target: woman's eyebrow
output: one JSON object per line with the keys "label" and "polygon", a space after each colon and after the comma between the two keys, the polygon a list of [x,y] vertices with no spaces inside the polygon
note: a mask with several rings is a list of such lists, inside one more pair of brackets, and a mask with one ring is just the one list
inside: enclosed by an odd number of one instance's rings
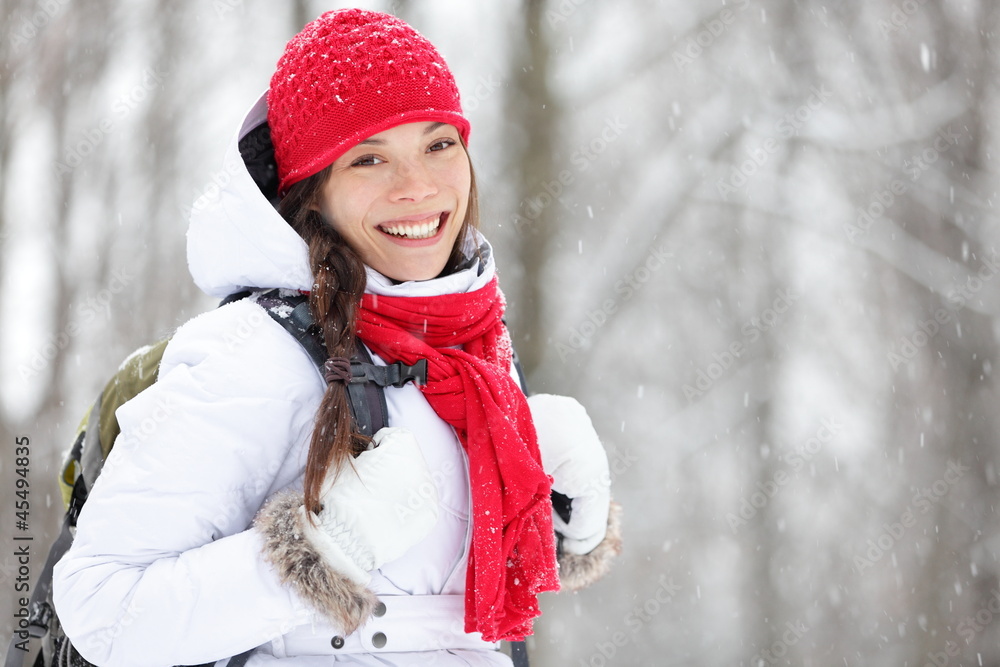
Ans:
{"label": "woman's eyebrow", "polygon": [[[369,138],[358,142],[358,145],[384,145],[385,141],[381,139],[373,138]],[[423,134],[429,134],[437,130],[441,127],[448,124],[444,122],[434,122],[425,129]]]}

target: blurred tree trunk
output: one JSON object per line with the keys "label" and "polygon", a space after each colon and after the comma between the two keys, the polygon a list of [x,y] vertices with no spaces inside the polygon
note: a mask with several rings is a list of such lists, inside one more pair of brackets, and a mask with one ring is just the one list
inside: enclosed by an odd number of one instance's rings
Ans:
{"label": "blurred tree trunk", "polygon": [[506,99],[509,136],[515,138],[508,158],[514,186],[514,199],[519,203],[517,213],[523,221],[530,206],[538,213],[522,224],[515,224],[516,254],[507,267],[517,275],[517,289],[508,301],[512,336],[523,367],[530,378],[540,365],[546,350],[546,269],[551,259],[551,242],[556,233],[558,221],[555,202],[543,203],[543,183],[557,178],[555,159],[558,150],[561,110],[549,82],[551,51],[545,23],[546,0],[524,0],[521,28],[513,38],[520,44],[512,49],[511,86]]}
{"label": "blurred tree trunk", "polygon": [[[951,304],[933,265],[917,267],[928,276],[905,279],[917,308],[911,317],[904,317],[893,338],[920,342],[916,331],[928,332],[926,348],[896,371],[895,398],[898,406],[915,406],[895,412],[896,430],[910,433],[907,440],[924,444],[914,455],[923,462],[922,470],[914,468],[906,498],[916,490],[932,489],[934,502],[921,544],[918,580],[928,582],[915,602],[927,625],[939,633],[923,633],[913,647],[914,664],[945,650],[946,641],[956,642],[967,659],[990,654],[996,647],[996,631],[975,633],[968,644],[954,632],[964,618],[984,607],[1000,576],[996,558],[975,548],[979,540],[1000,535],[995,503],[998,465],[997,435],[1000,431],[995,381],[990,368],[1000,355],[994,323],[1000,312],[989,307],[1000,288],[1000,276],[988,264],[996,259],[998,248],[981,233],[985,219],[975,198],[955,197],[990,170],[988,120],[979,113],[996,82],[997,68],[980,26],[997,25],[998,9],[993,3],[978,7],[979,18],[964,24],[939,4],[927,5],[934,31],[922,36],[932,55],[930,73],[942,83],[951,78],[974,82],[959,122],[961,138],[920,177],[928,186],[915,193],[901,217],[908,240],[943,256],[955,277],[944,282],[967,297],[967,303],[949,316],[936,332],[925,325]],[[934,146],[939,131],[947,130],[949,124],[933,129],[916,144],[924,150]],[[904,243],[896,260],[900,267],[913,259]],[[946,493],[939,497],[933,484],[949,481]],[[954,469],[967,468],[953,485]],[[975,276],[982,269],[987,269],[985,279]],[[952,462],[960,465],[946,474]]]}
{"label": "blurred tree trunk", "polygon": [[[191,280],[178,280],[166,285],[157,277],[179,273],[178,268],[186,266],[186,249],[184,231],[187,222],[178,203],[185,195],[178,191],[181,176],[190,169],[190,156],[183,152],[184,140],[181,129],[192,110],[188,91],[191,84],[185,56],[191,48],[190,26],[196,23],[198,3],[173,0],[157,0],[152,13],[159,27],[148,43],[147,66],[143,71],[140,84],[146,92],[142,114],[136,118],[136,170],[144,186],[146,214],[121,201],[120,210],[131,211],[128,228],[135,237],[129,245],[139,248],[144,260],[136,289],[128,289],[116,299],[112,317],[119,331],[129,331],[128,339],[139,345],[160,338],[177,326],[179,314],[186,312],[192,303],[197,301],[198,293]],[[119,254],[119,268],[134,257]],[[101,284],[107,284],[112,278],[106,267]]]}
{"label": "blurred tree trunk", "polygon": [[[0,283],[5,280],[8,268],[7,254],[13,232],[11,223],[8,219],[7,185],[10,174],[11,151],[17,131],[17,126],[12,99],[16,75],[21,61],[14,48],[15,40],[8,35],[6,39],[0,40],[0,107]],[[14,18],[21,14],[20,0],[0,0],[0,14],[13,24]],[[11,442],[13,435],[9,425],[6,407],[0,407],[0,436],[5,444]],[[6,304],[4,290],[0,290],[0,313]],[[0,371],[11,372],[4,361],[0,361]]]}
{"label": "blurred tree trunk", "polygon": [[292,4],[292,30],[289,34],[288,38],[296,34],[310,21],[318,16],[310,6],[308,0],[294,0]]}
{"label": "blurred tree trunk", "polygon": [[[56,345],[56,351],[43,374],[46,378],[45,398],[33,420],[34,424],[53,428],[64,406],[68,357],[73,350],[74,304],[78,303],[93,275],[84,278],[72,261],[71,233],[78,189],[87,181],[82,172],[97,169],[94,164],[102,152],[102,144],[86,136],[94,127],[79,127],[80,109],[88,108],[91,92],[101,81],[108,63],[107,17],[113,15],[113,0],[99,0],[100,7],[72,5],[65,8],[64,13],[52,16],[36,37],[39,56],[36,93],[38,104],[48,112],[54,152],[44,161],[52,177],[53,218],[49,231],[50,266],[55,275],[54,292],[45,304],[51,314],[52,329],[41,340],[63,336],[70,342]],[[93,144],[91,157],[76,164],[69,157],[74,154],[88,155],[78,147],[85,142]]]}

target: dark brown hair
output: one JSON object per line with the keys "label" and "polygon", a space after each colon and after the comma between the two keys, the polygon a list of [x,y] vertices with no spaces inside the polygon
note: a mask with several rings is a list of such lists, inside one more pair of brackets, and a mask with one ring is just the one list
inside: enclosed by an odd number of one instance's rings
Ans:
{"label": "dark brown hair", "polygon": [[[366,284],[365,267],[360,257],[316,210],[324,186],[332,169],[328,167],[322,171],[294,184],[278,205],[279,212],[308,245],[310,265],[314,278],[309,300],[313,319],[321,326],[329,357],[351,357],[354,351],[357,312]],[[346,390],[342,383],[334,382],[328,386],[317,413],[314,430],[308,453],[304,483],[305,506],[313,510],[318,510],[320,490],[328,473],[338,474],[350,457],[364,451],[370,439],[354,431]],[[471,185],[466,215],[443,275],[454,271],[463,260],[462,246],[468,235],[479,226],[478,198],[475,177],[470,160]]]}

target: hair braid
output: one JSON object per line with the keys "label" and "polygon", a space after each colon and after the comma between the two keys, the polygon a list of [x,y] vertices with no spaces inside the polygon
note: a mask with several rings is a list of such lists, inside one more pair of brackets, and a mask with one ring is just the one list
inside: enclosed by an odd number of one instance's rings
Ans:
{"label": "hair braid", "polygon": [[[366,283],[366,274],[360,258],[311,206],[315,201],[328,174],[328,169],[293,186],[279,206],[279,211],[308,244],[310,264],[315,279],[308,299],[314,320],[321,326],[328,355],[332,357],[352,357],[355,345],[355,327],[357,311]],[[339,471],[352,455],[364,450],[370,439],[354,431],[346,389],[341,383],[332,383],[327,388],[319,407],[307,459],[304,484],[306,507],[318,509],[320,490],[329,470]]]}

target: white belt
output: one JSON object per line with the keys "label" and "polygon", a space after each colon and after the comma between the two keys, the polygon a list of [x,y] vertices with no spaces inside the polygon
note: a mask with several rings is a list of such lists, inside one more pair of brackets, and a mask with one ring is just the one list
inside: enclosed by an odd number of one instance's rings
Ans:
{"label": "white belt", "polygon": [[281,637],[285,656],[426,651],[448,649],[497,650],[500,644],[483,641],[479,633],[464,633],[464,595],[397,595],[379,597],[380,604],[372,618],[355,633],[344,636],[325,623],[326,629],[318,625],[303,625]]}

